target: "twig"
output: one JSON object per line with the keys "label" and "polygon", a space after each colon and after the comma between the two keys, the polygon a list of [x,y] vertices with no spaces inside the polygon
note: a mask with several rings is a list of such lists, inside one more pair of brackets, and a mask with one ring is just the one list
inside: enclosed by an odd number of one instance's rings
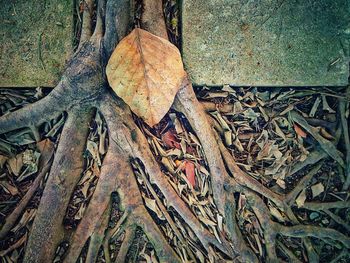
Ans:
{"label": "twig", "polygon": [[345,164],[343,160],[342,155],[337,149],[333,143],[323,137],[317,132],[315,132],[312,126],[308,124],[304,117],[299,114],[295,111],[291,111],[290,114],[291,118],[296,122],[303,128],[318,141],[321,148],[331,157],[336,161],[343,167],[345,167]]}
{"label": "twig", "polygon": [[341,218],[335,214],[330,211],[326,209],[323,211],[329,216],[337,223],[344,227],[349,233],[350,231],[350,226]]}
{"label": "twig", "polygon": [[299,263],[303,263],[294,255],[294,253],[287,248],[283,243],[277,240],[277,246],[281,251],[284,254],[288,257],[290,261],[289,262]]}
{"label": "twig", "polygon": [[45,70],[45,65],[43,61],[41,49],[42,42],[42,38],[43,32],[41,32],[38,36],[38,57],[41,64],[43,70]]}
{"label": "twig", "polygon": [[285,199],[285,202],[290,205],[292,205],[300,192],[307,187],[307,186],[315,174],[319,171],[323,164],[323,162],[319,162],[316,166],[309,171],[299,182],[297,186],[289,193],[287,195]]}
{"label": "twig", "polygon": [[124,238],[122,242],[122,244],[114,261],[115,262],[126,262],[126,257],[130,247],[131,246],[135,236],[136,230],[136,226],[132,225],[130,225],[125,229],[125,233]]}
{"label": "twig", "polygon": [[[346,108],[347,110],[349,104],[343,100],[340,100],[339,105],[340,116],[343,133],[345,146],[346,152],[346,166],[345,170],[346,178],[345,182],[343,186],[343,190],[347,190],[349,188],[350,184],[350,142],[348,126],[348,122],[346,116]],[[350,93],[350,89],[348,86],[347,93],[348,94]]]}
{"label": "twig", "polygon": [[334,208],[340,209],[345,208],[350,208],[350,201],[338,201],[334,202],[305,202],[303,206],[302,206],[303,208],[315,211],[326,210]]}

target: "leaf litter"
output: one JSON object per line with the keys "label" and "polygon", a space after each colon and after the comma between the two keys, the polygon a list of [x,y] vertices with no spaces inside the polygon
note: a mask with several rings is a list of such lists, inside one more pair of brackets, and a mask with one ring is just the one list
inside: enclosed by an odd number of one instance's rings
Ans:
{"label": "leaf litter", "polygon": [[[345,216],[347,209],[328,213],[316,213],[311,211],[314,202],[346,201],[349,194],[341,189],[346,177],[340,172],[345,161],[343,149],[336,144],[341,138],[334,129],[329,129],[337,119],[337,97],[322,95],[315,91],[300,89],[296,90],[280,89],[279,91],[253,88],[247,89],[226,87],[222,90],[212,91],[203,87],[198,93],[204,105],[208,106],[215,128],[219,131],[226,146],[232,153],[241,169],[278,193],[287,194],[307,176],[307,172],[313,165],[308,158],[327,159],[294,197],[298,218],[307,224],[329,225],[336,216],[344,218],[342,224],[349,224],[349,218]],[[146,136],[154,153],[170,183],[204,226],[220,240],[221,235],[225,235],[225,221],[216,208],[212,197],[210,175],[199,141],[182,115],[176,112],[169,112],[160,124],[152,128],[142,123],[141,128]],[[41,153],[39,144],[24,138],[22,134],[30,134],[28,138],[35,138],[30,130],[18,132],[18,141],[15,133],[6,138],[2,138],[0,159],[1,175],[1,214],[3,220],[9,215],[19,200],[30,188],[37,171]],[[92,194],[99,175],[99,170],[108,145],[106,138],[107,130],[98,112],[92,124],[86,151],[86,167],[70,203],[65,222],[66,228],[74,227],[80,220]],[[193,254],[201,262],[224,260],[219,252],[212,249],[207,254],[197,245],[198,241],[187,225],[173,210],[170,214],[175,225],[170,225],[160,206],[168,207],[158,190],[154,189],[161,203],[151,193],[141,178],[138,179],[143,188],[143,197],[146,205],[160,223],[160,227],[184,262],[193,259]],[[27,237],[28,226],[34,217],[42,183],[16,224],[11,230],[11,235],[1,247],[1,253],[8,262],[16,262],[23,254],[23,246]],[[244,195],[240,195],[237,212],[237,219],[240,227],[245,234],[245,238],[257,255],[264,257],[264,236],[258,219],[246,204]],[[60,117],[40,127],[40,137],[55,141],[59,139],[59,135],[65,116]],[[294,238],[284,238],[281,242],[294,249],[296,256],[301,257],[305,250]],[[269,202],[268,206],[273,219],[286,224],[284,212]],[[152,248],[144,249],[140,248],[140,257],[149,262],[157,262]],[[1,104],[2,113],[7,111],[4,105],[10,107],[20,107],[20,103],[11,96],[11,92],[6,92],[6,97],[12,97],[11,102]],[[333,252],[325,248],[321,255],[325,259]],[[182,246],[179,237],[185,239],[190,244],[187,248]],[[135,175],[139,174],[143,167],[135,166]],[[228,105],[231,111],[221,111]],[[24,95],[22,99],[24,105],[26,100]],[[30,96],[36,96],[33,91]],[[25,143],[18,143],[22,139]],[[306,210],[302,207],[311,207]]]}

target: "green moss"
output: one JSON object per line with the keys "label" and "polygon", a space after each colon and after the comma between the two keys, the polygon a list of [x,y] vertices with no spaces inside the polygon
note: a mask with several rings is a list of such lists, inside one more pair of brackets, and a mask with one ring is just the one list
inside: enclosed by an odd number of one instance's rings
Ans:
{"label": "green moss", "polygon": [[55,86],[59,80],[64,68],[66,61],[70,57],[72,50],[73,22],[73,0],[39,0],[35,1],[19,0],[3,1],[0,7],[0,19],[1,23],[0,32],[0,87],[17,87]]}

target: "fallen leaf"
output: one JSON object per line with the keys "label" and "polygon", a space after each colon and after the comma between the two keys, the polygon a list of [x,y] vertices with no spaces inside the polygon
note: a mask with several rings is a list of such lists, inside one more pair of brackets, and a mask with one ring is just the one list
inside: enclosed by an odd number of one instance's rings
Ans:
{"label": "fallen leaf", "polygon": [[294,124],[294,129],[295,131],[300,137],[305,138],[307,137],[307,133],[302,130],[297,124]]}
{"label": "fallen leaf", "polygon": [[180,144],[175,136],[174,132],[172,130],[168,130],[168,131],[161,135],[161,138],[165,145],[169,148],[174,148],[181,149],[181,145]]}
{"label": "fallen leaf", "polygon": [[89,140],[87,142],[87,149],[90,153],[92,157],[97,163],[100,167],[101,165],[101,161],[99,151],[98,145],[93,141]]}
{"label": "fallen leaf", "polygon": [[49,139],[45,139],[37,143],[37,149],[39,150],[40,154],[39,162],[38,165],[40,169],[48,164],[52,158],[52,157],[54,153],[55,144]]}
{"label": "fallen leaf", "polygon": [[1,170],[8,159],[6,156],[2,155],[0,155],[0,168]]}
{"label": "fallen leaf", "polygon": [[8,160],[8,162],[7,162],[10,168],[10,169],[14,175],[18,176],[20,173],[21,169],[23,166],[23,154],[21,153]]}
{"label": "fallen leaf", "polygon": [[311,186],[312,193],[313,197],[314,198],[320,194],[324,191],[324,187],[322,183],[318,183],[318,184]]}
{"label": "fallen leaf", "polygon": [[158,218],[162,220],[165,220],[165,218],[163,214],[156,203],[156,200],[148,198],[144,196],[145,205],[154,212],[155,212]]}
{"label": "fallen leaf", "polygon": [[306,193],[304,188],[301,193],[299,195],[296,200],[296,203],[298,207],[299,208],[303,206],[306,200]]}
{"label": "fallen leaf", "polygon": [[186,161],[185,164],[185,170],[186,176],[190,184],[191,184],[194,188],[196,184],[195,177],[195,167],[193,163],[188,161]]}
{"label": "fallen leaf", "polygon": [[8,182],[4,180],[5,181],[0,181],[0,185],[4,190],[4,191],[9,193],[13,196],[17,195],[19,192],[17,188],[18,187],[13,186]]}
{"label": "fallen leaf", "polygon": [[285,223],[285,220],[283,216],[279,210],[272,205],[269,204],[269,209],[271,213],[271,215],[275,217],[278,221],[283,223],[284,221]]}
{"label": "fallen leaf", "polygon": [[135,114],[144,119],[147,124],[153,126],[159,122],[168,111],[171,106],[185,76],[181,56],[179,50],[172,44],[168,41],[136,27],[129,35],[122,39],[114,51],[108,63],[106,70],[107,77],[110,85],[116,94],[124,100]]}

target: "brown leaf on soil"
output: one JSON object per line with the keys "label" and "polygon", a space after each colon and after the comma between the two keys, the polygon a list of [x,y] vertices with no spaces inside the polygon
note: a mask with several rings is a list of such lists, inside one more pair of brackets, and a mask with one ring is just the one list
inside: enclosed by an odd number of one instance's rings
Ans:
{"label": "brown leaf on soil", "polygon": [[307,133],[302,130],[297,124],[294,124],[294,129],[295,131],[300,137],[305,138],[307,137]]}
{"label": "brown leaf on soil", "polygon": [[194,188],[196,184],[195,177],[195,167],[193,163],[188,161],[186,161],[185,164],[185,170],[186,176],[190,184],[191,184]]}
{"label": "brown leaf on soil", "polygon": [[170,130],[168,130],[168,131],[161,135],[162,140],[167,147],[170,148],[174,148],[181,149],[181,145],[180,144],[175,136],[174,132]]}
{"label": "brown leaf on soil", "polygon": [[45,139],[37,143],[37,147],[41,154],[39,167],[40,166],[41,167],[47,164],[51,158],[54,152],[54,148],[55,144],[49,139]]}
{"label": "brown leaf on soil", "polygon": [[168,41],[162,38],[156,36],[144,30],[136,28],[120,42],[114,51],[108,63],[106,70],[107,77],[110,85],[118,96],[122,98],[130,107],[133,112],[143,119],[148,125],[153,126],[159,122],[164,116],[172,105],[175,96],[183,80],[185,74],[180,53],[178,49]]}

